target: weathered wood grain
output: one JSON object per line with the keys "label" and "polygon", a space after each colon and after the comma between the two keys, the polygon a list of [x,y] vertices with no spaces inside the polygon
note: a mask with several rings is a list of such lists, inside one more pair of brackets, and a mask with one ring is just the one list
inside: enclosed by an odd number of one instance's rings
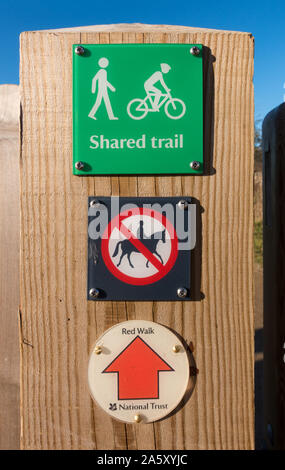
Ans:
{"label": "weathered wood grain", "polygon": [[19,115],[19,91],[17,85],[1,85],[0,90],[0,159],[1,163],[0,182],[0,272],[0,396],[0,450],[18,449],[20,442],[20,360],[18,330],[19,286],[20,223],[19,216],[19,131],[18,127]]}
{"label": "weathered wood grain", "polygon": [[[202,30],[129,25],[94,30],[56,31],[22,33],[21,39],[21,98],[23,111],[21,153],[21,302],[23,335],[32,346],[22,345],[22,448],[29,449],[250,449],[254,446],[253,348],[253,169],[253,38],[247,33]],[[207,176],[92,177],[84,178],[72,176],[72,60],[71,47],[73,43],[125,43],[130,42],[162,42],[201,43],[206,46],[204,84],[205,98],[205,155],[207,162]],[[190,303],[160,302],[87,302],[85,297],[86,287],[86,239],[87,215],[86,204],[88,195],[155,196],[187,194],[197,198],[202,208],[200,241],[195,255],[197,284],[201,275],[202,300]],[[109,418],[89,397],[86,376],[88,357],[92,344],[103,331],[117,322],[135,318],[153,320],[171,327],[194,345],[194,356],[199,372],[195,389],[188,403],[173,416],[153,425],[125,425]]]}

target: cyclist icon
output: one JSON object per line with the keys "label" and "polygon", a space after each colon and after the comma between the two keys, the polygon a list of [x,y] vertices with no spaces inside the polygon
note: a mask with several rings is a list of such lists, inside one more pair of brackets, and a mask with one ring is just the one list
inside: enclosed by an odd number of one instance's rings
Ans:
{"label": "cyclist icon", "polygon": [[[146,93],[146,97],[143,99],[136,98],[130,101],[127,107],[127,111],[130,117],[135,120],[143,119],[149,112],[159,112],[160,108],[164,105],[164,111],[168,118],[173,119],[179,119],[184,116],[186,109],[185,103],[180,99],[171,97],[170,90],[167,86],[162,75],[168,73],[171,68],[167,63],[160,64],[161,70],[155,72],[145,81],[144,86]],[[156,86],[154,85],[159,84],[165,90],[165,94]]]}
{"label": "cyclist icon", "polygon": [[145,82],[144,85],[145,90],[148,95],[150,93],[154,94],[153,108],[154,110],[158,110],[158,104],[161,97],[162,93],[159,88],[155,87],[154,85],[159,82],[166,92],[167,93],[171,91],[166,85],[163,76],[163,72],[164,74],[168,73],[171,68],[168,64],[163,63],[162,65],[161,63],[161,71],[157,71],[152,74]]}

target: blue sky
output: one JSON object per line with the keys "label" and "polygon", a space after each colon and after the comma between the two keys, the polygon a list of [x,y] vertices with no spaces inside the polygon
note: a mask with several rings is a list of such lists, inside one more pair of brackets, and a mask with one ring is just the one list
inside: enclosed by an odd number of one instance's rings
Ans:
{"label": "blue sky", "polygon": [[285,26],[285,0],[234,1],[224,0],[220,1],[206,0],[195,3],[189,0],[121,0],[91,1],[75,2],[71,0],[50,0],[44,1],[24,0],[2,0],[0,21],[1,49],[0,84],[9,83],[18,83],[19,53],[19,35],[22,31],[55,28],[60,28],[84,25],[130,22],[136,22],[156,24],[173,24],[207,28],[244,31],[251,32],[255,38],[255,75],[254,79],[256,119],[262,119],[268,111],[279,104],[284,100],[285,88],[284,32]]}

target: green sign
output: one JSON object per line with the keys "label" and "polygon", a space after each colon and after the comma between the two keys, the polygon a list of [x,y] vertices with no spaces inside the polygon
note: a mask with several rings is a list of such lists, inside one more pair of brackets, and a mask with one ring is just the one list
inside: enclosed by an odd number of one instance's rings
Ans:
{"label": "green sign", "polygon": [[73,46],[73,166],[75,175],[120,174],[203,174],[203,107],[202,46],[187,44],[141,44],[87,45]]}

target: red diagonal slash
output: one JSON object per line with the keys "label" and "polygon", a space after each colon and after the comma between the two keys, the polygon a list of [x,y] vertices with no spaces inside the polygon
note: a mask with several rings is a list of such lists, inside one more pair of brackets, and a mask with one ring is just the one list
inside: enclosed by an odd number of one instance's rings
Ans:
{"label": "red diagonal slash", "polygon": [[[146,208],[133,208],[130,215],[130,210],[126,210],[111,219],[102,236],[101,247],[101,252],[104,263],[110,272],[121,281],[131,285],[138,286],[150,285],[160,280],[170,272],[176,262],[178,254],[178,241],[175,229],[169,220],[162,214],[152,209]],[[170,236],[171,248],[171,252],[169,257],[165,264],[161,263],[147,247],[124,225],[122,224],[122,220],[126,219],[132,215],[145,215],[157,220],[164,226]],[[112,237],[112,233],[115,228],[119,231],[119,233],[131,242],[136,249],[138,253],[140,253],[156,268],[157,272],[146,276],[147,277],[136,277],[135,270],[133,275],[127,275],[117,267],[110,254],[110,248],[109,243]],[[120,241],[118,237],[114,237]]]}
{"label": "red diagonal slash", "polygon": [[164,265],[151,253],[139,239],[135,237],[131,231],[122,223],[120,223],[119,229],[122,234],[139,250],[139,252],[143,254],[155,268],[159,271],[164,268]]}

